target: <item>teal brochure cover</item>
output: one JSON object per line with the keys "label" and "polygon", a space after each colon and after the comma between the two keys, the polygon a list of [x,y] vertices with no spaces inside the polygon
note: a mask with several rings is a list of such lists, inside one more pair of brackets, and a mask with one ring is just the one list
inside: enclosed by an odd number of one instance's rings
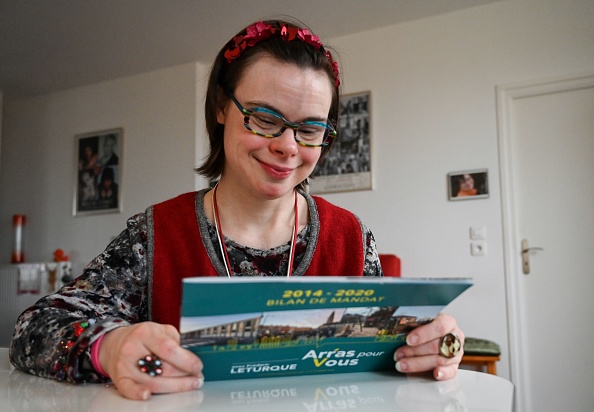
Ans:
{"label": "teal brochure cover", "polygon": [[269,277],[239,278],[222,278],[200,277],[184,279],[180,328],[183,346],[196,353],[203,360],[205,380],[237,379],[386,370],[394,369],[393,354],[396,348],[404,344],[409,331],[418,326],[429,322],[449,303],[473,284],[469,278],[435,278],[429,279],[397,278],[334,277],[273,278]]}

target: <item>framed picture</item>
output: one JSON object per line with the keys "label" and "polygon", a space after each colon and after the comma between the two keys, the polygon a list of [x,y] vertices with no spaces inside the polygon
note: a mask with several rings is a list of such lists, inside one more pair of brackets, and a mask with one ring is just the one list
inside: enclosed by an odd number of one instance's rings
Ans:
{"label": "framed picture", "polygon": [[488,173],[487,169],[479,169],[475,170],[471,170],[454,172],[448,173],[448,188],[449,200],[465,200],[487,198],[489,197],[488,178]]}
{"label": "framed picture", "polygon": [[75,136],[75,180],[73,210],[73,215],[78,216],[92,214],[121,212],[121,189],[123,134],[123,128],[114,129],[82,134]]}
{"label": "framed picture", "polygon": [[340,132],[339,137],[323,161],[317,165],[310,181],[310,192],[315,194],[372,189],[371,167],[370,102],[370,91],[341,96],[339,112],[339,126]]}

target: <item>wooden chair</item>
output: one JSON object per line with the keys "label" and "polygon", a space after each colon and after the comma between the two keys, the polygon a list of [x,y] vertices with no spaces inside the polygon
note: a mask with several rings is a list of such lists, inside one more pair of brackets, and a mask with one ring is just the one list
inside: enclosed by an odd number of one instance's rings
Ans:
{"label": "wooden chair", "polygon": [[461,363],[463,365],[470,365],[479,369],[480,371],[495,375],[497,374],[496,364],[500,359],[500,348],[498,344],[489,340],[467,337],[464,344],[464,354]]}

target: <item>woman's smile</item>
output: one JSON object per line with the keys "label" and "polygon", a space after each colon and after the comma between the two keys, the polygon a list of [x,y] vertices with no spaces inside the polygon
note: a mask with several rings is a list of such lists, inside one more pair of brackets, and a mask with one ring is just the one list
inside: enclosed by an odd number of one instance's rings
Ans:
{"label": "woman's smile", "polygon": [[271,177],[279,179],[284,179],[289,177],[294,169],[286,167],[281,166],[277,166],[258,160],[265,172],[267,172]]}

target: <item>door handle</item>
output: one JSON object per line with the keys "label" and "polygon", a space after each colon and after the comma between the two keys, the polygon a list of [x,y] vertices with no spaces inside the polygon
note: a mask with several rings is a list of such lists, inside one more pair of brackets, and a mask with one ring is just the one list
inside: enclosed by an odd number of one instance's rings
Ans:
{"label": "door handle", "polygon": [[530,251],[541,251],[545,250],[541,247],[530,247],[527,239],[523,239],[521,243],[522,265],[523,269],[523,273],[527,275],[530,273]]}

